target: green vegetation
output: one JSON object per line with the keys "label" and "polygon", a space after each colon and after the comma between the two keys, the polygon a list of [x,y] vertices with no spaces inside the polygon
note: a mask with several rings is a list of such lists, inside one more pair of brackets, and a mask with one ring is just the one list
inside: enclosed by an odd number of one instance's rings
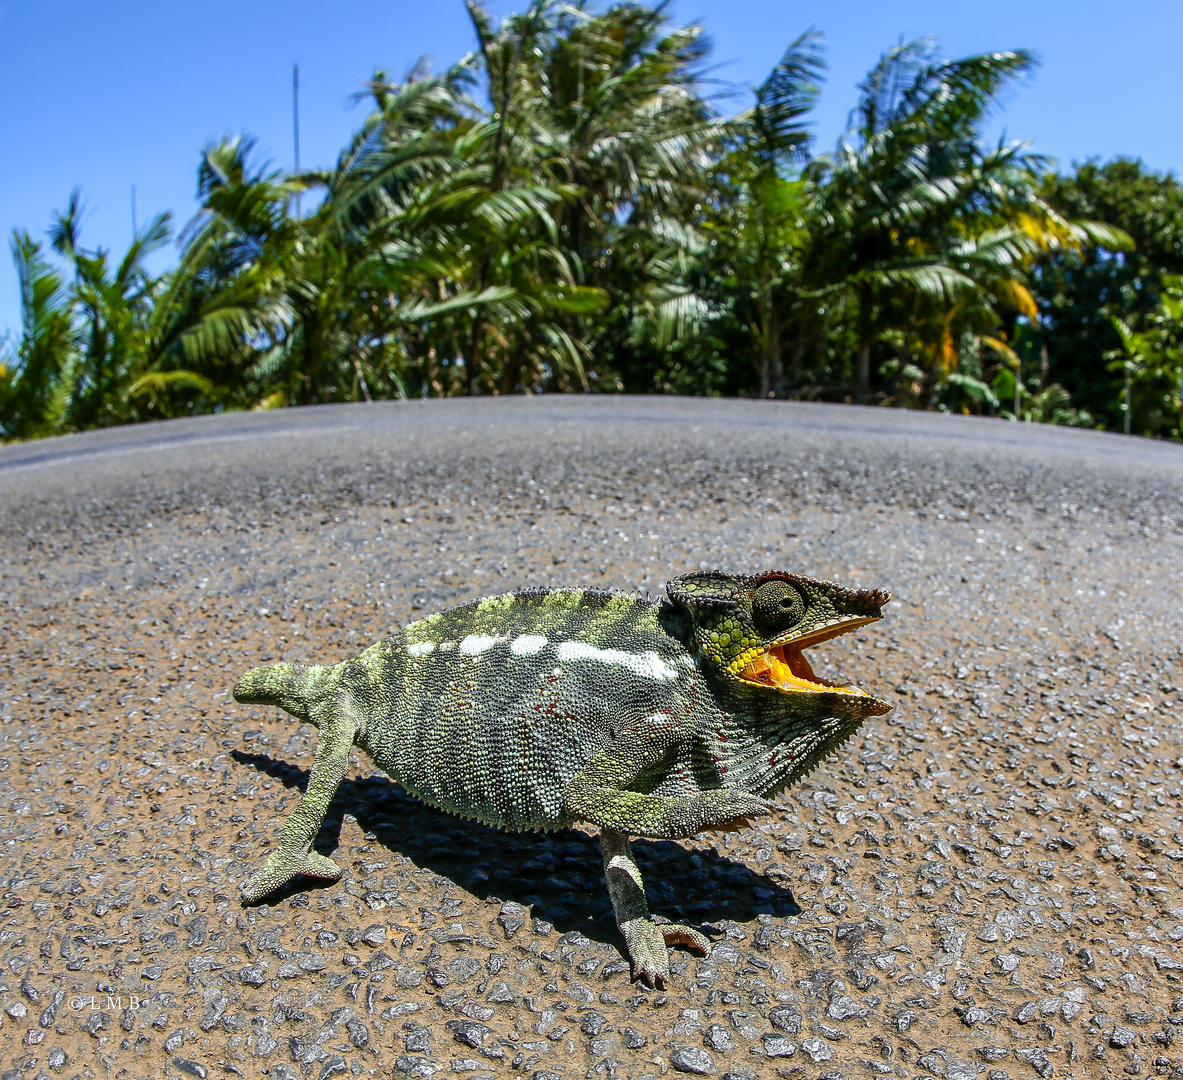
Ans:
{"label": "green vegetation", "polygon": [[942,61],[926,39],[889,50],[862,84],[849,131],[833,154],[814,155],[807,124],[825,66],[819,37],[810,32],[791,44],[743,113],[720,117],[700,84],[706,49],[698,28],[672,28],[660,10],[630,3],[591,13],[553,0],[540,0],[496,26],[474,2],[469,7],[479,49],[440,76],[418,71],[401,84],[376,71],[371,87],[373,109],[332,170],[291,176],[265,170],[242,137],[205,148],[198,171],[199,214],[180,232],[178,265],[154,277],[144,259],[173,236],[168,214],[151,221],[121,258],[82,247],[77,194],[49,230],[50,253],[23,230],[11,239],[22,288],[22,326],[0,346],[0,436],[24,438],[149,419],[317,402],[544,391],[661,392],[856,401],[1091,426],[1180,439],[1183,354],[1183,192],[1173,177],[1147,173],[1138,162],[1087,163],[1064,177],[1021,144],[985,145],[980,128],[1000,92],[1034,64],[1022,50]]}

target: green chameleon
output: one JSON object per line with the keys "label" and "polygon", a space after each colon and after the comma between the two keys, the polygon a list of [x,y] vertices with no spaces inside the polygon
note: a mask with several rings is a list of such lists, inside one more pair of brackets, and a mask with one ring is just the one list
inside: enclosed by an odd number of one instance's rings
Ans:
{"label": "green chameleon", "polygon": [[267,665],[248,672],[233,689],[238,702],[275,705],[321,730],[307,790],[281,829],[279,845],[241,889],[245,902],[257,901],[299,874],[338,879],[341,868],[310,848],[356,744],[409,793],[442,810],[509,830],[560,829],[582,821],[599,828],[609,894],[632,961],[634,978],[661,988],[669,977],[667,946],[679,944],[708,954],[711,942],[697,929],[652,918],[628,837],[680,839],[711,829],[735,829],[774,808],[767,800],[807,774],[852,735],[864,720],[892,708],[853,685],[818,679],[802,650],[878,619],[890,595],[880,590],[855,590],[777,570],[744,577],[711,570],[675,578],[661,600],[597,590],[530,590],[490,597],[423,618],[338,666]]}

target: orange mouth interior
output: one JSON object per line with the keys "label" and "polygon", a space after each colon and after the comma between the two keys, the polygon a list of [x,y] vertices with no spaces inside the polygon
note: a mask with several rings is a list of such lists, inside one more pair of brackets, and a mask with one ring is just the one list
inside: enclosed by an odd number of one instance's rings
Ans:
{"label": "orange mouth interior", "polygon": [[739,675],[740,679],[773,687],[785,692],[807,692],[814,693],[830,691],[860,696],[869,696],[865,691],[849,683],[832,682],[816,675],[804,654],[804,649],[855,627],[847,625],[830,632],[818,634],[809,639],[775,646],[751,662]]}

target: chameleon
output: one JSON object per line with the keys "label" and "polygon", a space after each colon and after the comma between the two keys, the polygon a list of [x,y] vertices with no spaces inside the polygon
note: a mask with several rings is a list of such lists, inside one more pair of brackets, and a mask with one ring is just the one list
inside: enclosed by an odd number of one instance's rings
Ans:
{"label": "chameleon", "polygon": [[700,930],[651,915],[630,838],[684,839],[709,830],[734,830],[775,809],[770,799],[818,767],[870,717],[887,713],[892,706],[850,683],[828,681],[814,674],[804,650],[881,618],[890,595],[775,570],[745,576],[705,570],[676,577],[659,598],[595,589],[531,589],[483,598],[412,622],[353,658],[332,666],[274,663],[249,670],[232,689],[239,703],[273,705],[320,730],[308,787],[283,824],[275,849],[241,887],[244,904],[256,902],[300,874],[337,880],[341,867],[311,847],[356,745],[408,793],[441,810],[508,830],[556,830],[584,822],[599,829],[608,892],[636,981],[661,989],[669,982],[669,946],[680,945],[707,956],[712,944]]}

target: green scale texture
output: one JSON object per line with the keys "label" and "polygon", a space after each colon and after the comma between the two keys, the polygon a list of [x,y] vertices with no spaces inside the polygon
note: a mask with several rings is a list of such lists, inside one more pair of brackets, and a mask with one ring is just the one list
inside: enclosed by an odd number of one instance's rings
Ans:
{"label": "green scale texture", "polygon": [[[690,770],[691,744],[680,745],[674,733],[711,729],[723,721],[716,703],[697,686],[702,678],[683,641],[671,634],[661,606],[640,598],[573,589],[492,597],[423,619],[362,655],[377,709],[367,712],[357,742],[383,770],[415,796],[442,809],[492,825],[512,829],[565,827],[575,820],[563,805],[563,790],[581,768],[625,732],[644,731],[654,744],[682,750],[670,767]],[[712,769],[707,786],[721,786]]]}

